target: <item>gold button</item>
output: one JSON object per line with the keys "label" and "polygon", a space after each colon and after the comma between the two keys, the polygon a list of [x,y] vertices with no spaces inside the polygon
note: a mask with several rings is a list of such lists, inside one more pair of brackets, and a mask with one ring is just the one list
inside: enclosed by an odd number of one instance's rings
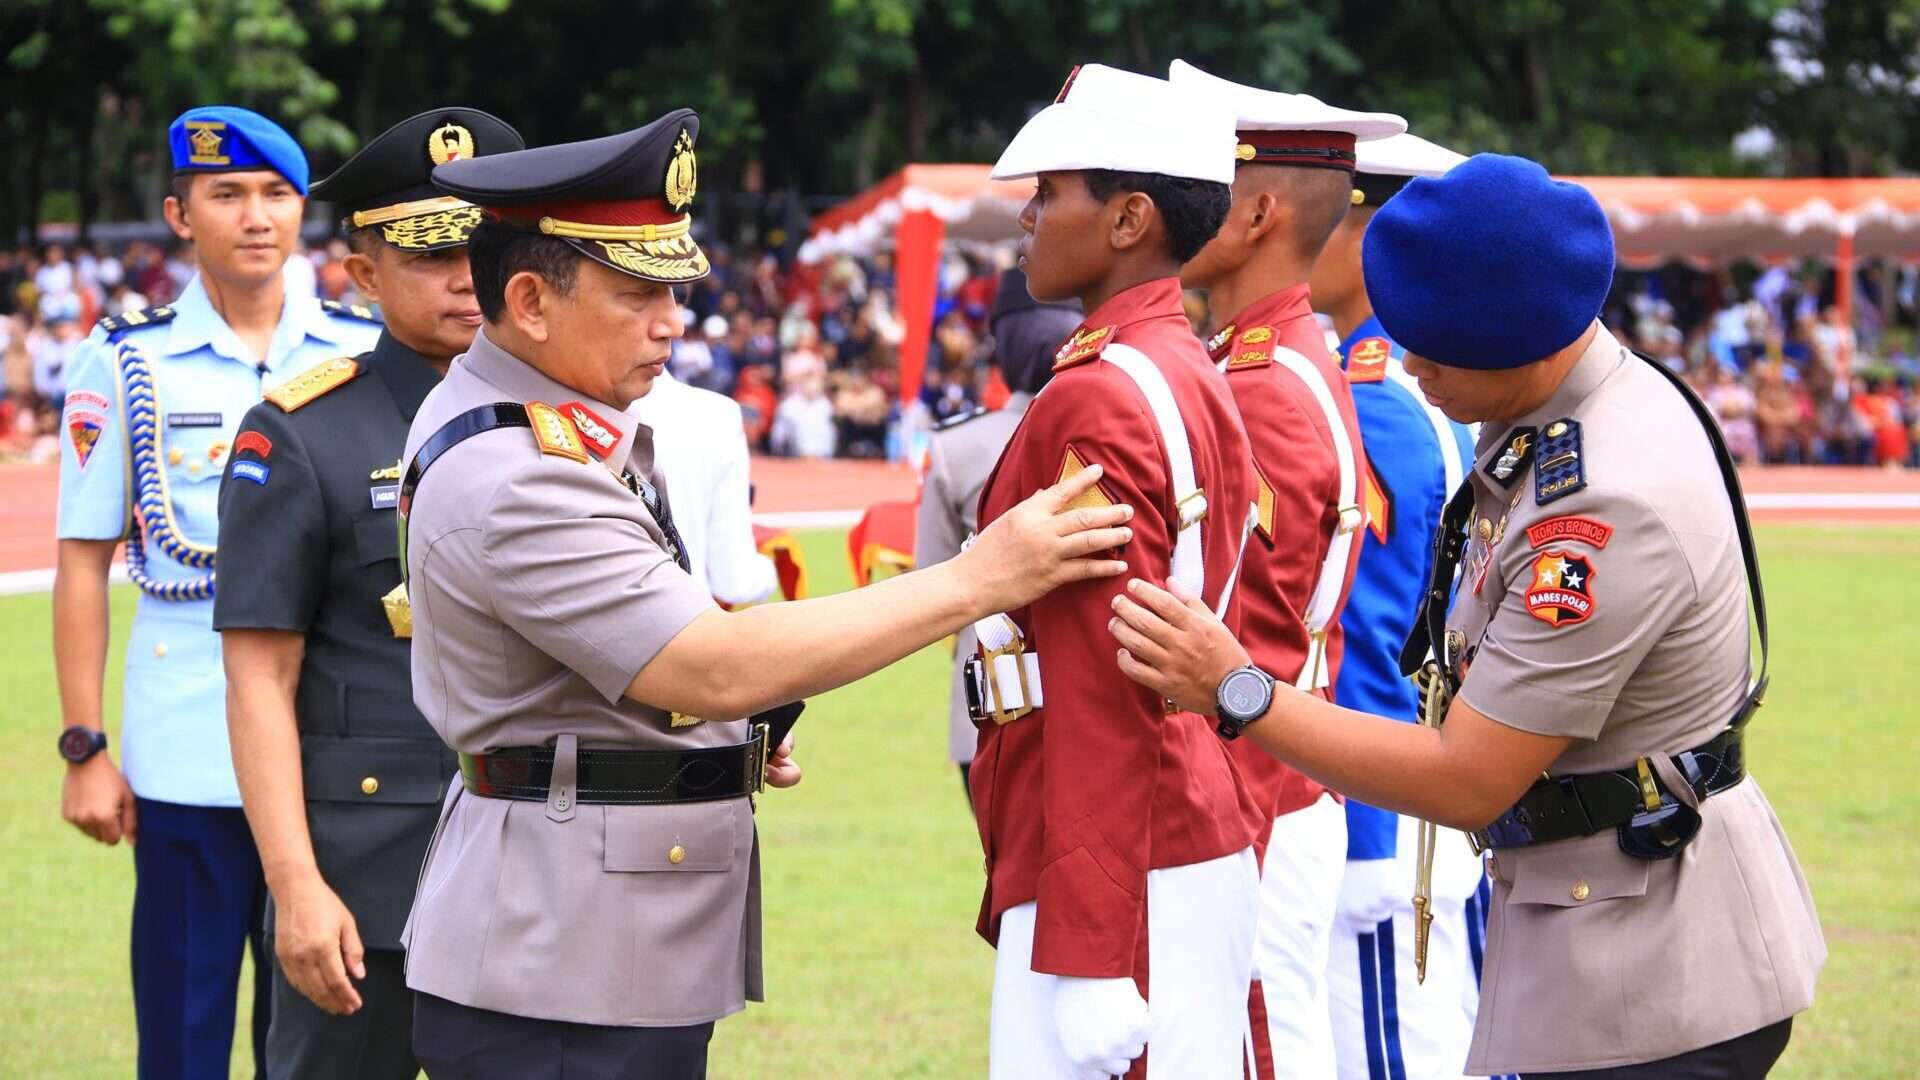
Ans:
{"label": "gold button", "polygon": [[1582,902],[1589,898],[1590,893],[1590,889],[1587,883],[1580,881],[1575,884],[1571,891],[1571,895],[1574,900],[1578,902]]}
{"label": "gold button", "polygon": [[190,473],[196,475],[202,471],[203,463],[198,457],[187,462],[187,468]]}
{"label": "gold button", "polygon": [[667,858],[671,864],[677,865],[683,862],[686,856],[686,851],[684,847],[679,845],[675,845],[667,852]]}
{"label": "gold button", "polygon": [[170,465],[177,466],[181,464],[184,458],[183,451],[176,447],[168,450],[168,460]]}
{"label": "gold button", "polygon": [[1479,520],[1478,527],[1480,539],[1484,542],[1491,540],[1493,532],[1493,522],[1488,518],[1483,517]]}
{"label": "gold button", "polygon": [[1546,436],[1556,438],[1565,434],[1568,429],[1566,423],[1560,421],[1556,421],[1547,428]]}
{"label": "gold button", "polygon": [[379,789],[379,782],[377,778],[372,776],[367,776],[361,782],[360,787],[364,795],[370,796],[376,794]]}
{"label": "gold button", "polygon": [[167,655],[168,649],[167,645],[163,642],[156,642],[153,649],[154,656],[157,658],[163,658]]}

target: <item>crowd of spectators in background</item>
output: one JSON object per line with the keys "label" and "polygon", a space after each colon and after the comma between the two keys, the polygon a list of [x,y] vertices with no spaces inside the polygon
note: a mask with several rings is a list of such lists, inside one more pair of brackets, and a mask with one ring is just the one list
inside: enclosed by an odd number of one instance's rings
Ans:
{"label": "crowd of spectators in background", "polygon": [[[800,457],[901,458],[932,426],[981,406],[995,407],[1006,393],[991,370],[987,318],[1003,257],[947,252],[939,271],[933,329],[919,395],[900,404],[900,350],[906,331],[897,307],[895,270],[887,252],[862,259],[840,256],[816,265],[785,262],[774,254],[713,244],[713,274],[683,292],[685,336],[675,344],[670,369],[680,380],[730,396],[742,405],[749,441],[757,451]],[[1831,305],[1831,275],[1770,268],[1737,289],[1729,276],[1677,270],[1623,276],[1605,318],[1639,347],[1687,376],[1720,418],[1731,448],[1744,463],[1920,465],[1920,365],[1911,324],[1916,276],[1908,270],[1891,296],[1857,291],[1851,324]],[[190,248],[136,242],[111,255],[84,244],[0,251],[0,351],[6,379],[0,402],[0,456],[52,460],[66,361],[97,319],[168,302],[191,280]],[[343,265],[347,245],[337,239],[298,254],[288,264],[290,290],[358,303]],[[1204,331],[1202,306],[1190,303],[1197,330]]]}

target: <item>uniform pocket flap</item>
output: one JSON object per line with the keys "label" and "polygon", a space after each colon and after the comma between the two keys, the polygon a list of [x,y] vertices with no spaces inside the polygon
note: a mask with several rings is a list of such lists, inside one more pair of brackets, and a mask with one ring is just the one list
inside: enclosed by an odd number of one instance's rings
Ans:
{"label": "uniform pocket flap", "polygon": [[737,823],[743,800],[720,801],[649,806],[607,806],[605,812],[605,842],[604,869],[613,872],[651,872],[728,871],[735,863],[739,827]]}
{"label": "uniform pocket flap", "polygon": [[353,516],[353,527],[357,552],[361,565],[372,565],[384,560],[399,560],[396,514],[390,510],[363,510]]}
{"label": "uniform pocket flap", "polygon": [[1648,888],[1650,862],[1621,853],[1612,829],[1592,836],[1552,843],[1533,848],[1501,850],[1497,857],[1502,865],[1511,868],[1512,880],[1510,902],[1576,908],[1603,900],[1643,896]]}
{"label": "uniform pocket flap", "polygon": [[302,740],[305,797],[313,801],[406,804],[437,804],[445,793],[445,782],[452,772],[445,748],[436,741],[370,738],[308,738]]}

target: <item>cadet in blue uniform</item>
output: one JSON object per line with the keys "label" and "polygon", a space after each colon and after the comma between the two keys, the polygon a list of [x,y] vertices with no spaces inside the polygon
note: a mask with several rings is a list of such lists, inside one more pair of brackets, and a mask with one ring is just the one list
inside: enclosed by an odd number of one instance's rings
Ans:
{"label": "cadet in blue uniform", "polygon": [[[168,132],[175,177],[164,212],[175,233],[194,245],[199,272],[174,304],[103,320],[73,358],[62,422],[54,639],[62,704],[63,816],[94,839],[110,844],[138,839],[131,956],[141,1077],[227,1077],[242,947],[251,936],[256,949],[255,1058],[260,1063],[269,1011],[260,936],[266,893],[228,755],[220,642],[211,629],[217,492],[239,420],[264,391],[322,359],[365,350],[378,334],[371,316],[286,294],[282,269],[296,242],[307,188],[308,165],[298,143],[272,122],[242,108],[206,107],[186,111]],[[115,550],[124,538],[129,573],[142,592],[128,640],[120,771],[106,750],[101,697],[109,631],[106,580]]]}
{"label": "cadet in blue uniform", "polygon": [[[1356,577],[1342,620],[1348,648],[1334,700],[1345,707],[1414,723],[1419,703],[1415,685],[1400,674],[1398,660],[1431,564],[1433,535],[1447,500],[1473,460],[1472,433],[1428,403],[1400,362],[1404,349],[1387,335],[1372,311],[1362,276],[1361,240],[1375,211],[1414,176],[1437,176],[1465,157],[1413,135],[1404,134],[1358,145],[1353,206],[1316,263],[1312,284],[1313,307],[1331,318],[1341,339],[1339,359],[1349,378],[1370,470],[1363,492],[1369,520]],[[1462,1076],[1477,1002],[1478,955],[1486,912],[1477,895],[1486,878],[1463,835],[1448,829],[1440,835],[1431,897],[1436,911],[1424,983],[1416,975],[1413,895],[1416,877],[1416,821],[1350,798],[1347,802],[1348,849],[1328,978],[1340,1080],[1383,1080],[1404,1076],[1435,1080]]]}
{"label": "cadet in blue uniform", "polygon": [[478,110],[443,107],[394,124],[311,191],[314,199],[335,203],[354,249],[345,266],[363,295],[380,304],[387,328],[370,354],[325,360],[267,394],[241,421],[220,495],[220,544],[214,626],[222,635],[229,686],[228,722],[238,778],[269,890],[276,961],[267,1060],[272,1080],[411,1080],[420,1070],[411,1048],[412,995],[406,987],[399,938],[448,780],[459,773],[456,760],[411,702],[410,613],[401,584],[395,516],[400,456],[412,417],[454,357],[470,347],[480,319],[465,249],[480,208],[434,190],[428,174],[444,161],[521,149],[522,138],[507,124]]}

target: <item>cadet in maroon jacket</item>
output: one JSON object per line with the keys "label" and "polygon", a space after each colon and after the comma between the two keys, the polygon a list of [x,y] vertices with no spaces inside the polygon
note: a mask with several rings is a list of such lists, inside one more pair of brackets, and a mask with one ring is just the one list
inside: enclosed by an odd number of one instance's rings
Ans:
{"label": "cadet in maroon jacket", "polygon": [[[1400,117],[1335,109],[1305,95],[1277,93],[1229,83],[1176,60],[1171,81],[1217,95],[1236,112],[1238,149],[1233,208],[1216,238],[1182,270],[1184,284],[1206,288],[1220,330],[1208,347],[1223,371],[1251,439],[1258,488],[1256,530],[1240,577],[1241,639],[1276,676],[1331,702],[1342,642],[1339,617],[1360,554],[1367,474],[1351,392],[1310,309],[1308,281],[1314,261],[1350,204],[1355,140],[1390,136],[1406,129]],[[1332,793],[1280,760],[1243,744],[1235,748],[1235,761],[1255,793],[1270,833],[1263,837],[1260,917],[1250,1006],[1255,1079],[1332,1077],[1336,1069],[1325,974],[1346,853],[1345,814]]]}
{"label": "cadet in maroon jacket", "polygon": [[[976,625],[983,651],[969,678],[981,735],[970,782],[989,875],[978,928],[998,946],[990,1066],[995,1077],[1238,1076],[1255,920],[1254,840],[1261,816],[1208,723],[1119,678],[1106,626],[1117,587],[1078,586]],[[979,521],[986,525],[1037,488],[1097,463],[1105,476],[1086,498],[1135,506],[1134,538],[1121,555],[1140,575],[1180,580],[1223,608],[1243,542],[1254,488],[1247,439],[1225,385],[1192,335],[1182,311],[1178,269],[1216,231],[1228,208],[1233,146],[1231,112],[1148,77],[1088,64],[1014,140],[994,170],[998,178],[1037,176],[1037,191],[1021,215],[1023,257],[1032,295],[1046,301],[1078,296],[1089,316],[1057,353],[1053,379],[1033,402],[982,492]]]}

